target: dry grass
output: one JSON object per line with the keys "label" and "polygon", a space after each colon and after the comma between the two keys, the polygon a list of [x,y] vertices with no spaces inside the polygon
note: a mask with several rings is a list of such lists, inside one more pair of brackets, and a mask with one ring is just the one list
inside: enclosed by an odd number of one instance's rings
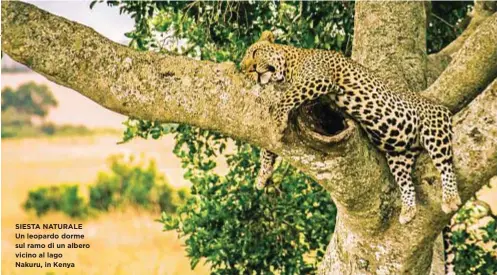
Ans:
{"label": "dry grass", "polygon": [[[20,205],[26,198],[28,190],[39,186],[72,182],[78,182],[84,194],[87,184],[95,181],[98,171],[107,170],[106,158],[111,154],[122,153],[137,155],[143,153],[156,159],[159,168],[166,174],[173,185],[180,186],[187,184],[182,178],[182,171],[179,161],[171,155],[173,141],[167,138],[157,141],[136,140],[124,145],[116,145],[119,136],[94,136],[96,137],[53,138],[8,140],[2,142],[2,274],[44,274],[51,270],[25,269],[14,268],[16,260],[15,253],[26,249],[14,249],[15,243],[23,242],[15,239],[15,233],[20,233],[15,228],[16,223],[69,223],[76,222],[59,214],[52,214],[40,219],[25,213]],[[55,270],[55,274],[208,274],[208,269],[200,263],[195,271],[191,271],[182,243],[174,232],[162,232],[160,223],[154,222],[158,215],[129,210],[121,213],[103,214],[96,219],[83,222],[86,239],[82,242],[91,244],[91,249],[63,250],[63,261],[74,262],[77,268],[67,270],[63,269]],[[489,203],[495,212],[497,208],[496,194],[497,190],[497,177],[492,189],[486,188],[480,192],[480,197]]]}
{"label": "dry grass", "polygon": [[[208,274],[208,268],[201,263],[193,272],[190,268],[189,261],[184,252],[184,248],[174,232],[161,232],[161,224],[153,220],[157,217],[150,214],[133,211],[126,211],[121,213],[114,213],[102,215],[98,219],[82,222],[84,230],[48,230],[44,233],[82,233],[86,236],[84,240],[75,240],[74,243],[86,243],[91,245],[90,249],[15,249],[15,243],[21,243],[26,240],[15,240],[15,233],[28,232],[27,230],[15,230],[15,223],[79,223],[63,216],[54,214],[38,219],[24,215],[14,219],[2,220],[2,274],[15,274],[24,275],[45,274],[50,271],[56,274],[156,274]],[[75,268],[68,269],[64,268],[45,268],[41,269],[33,268],[15,268],[15,262],[24,260],[15,258],[15,252],[28,251],[33,252],[41,252],[48,251],[54,253],[62,253],[63,257],[57,261],[75,263]],[[52,260],[26,259],[30,262],[52,262]],[[55,240],[56,243],[70,243],[70,240]],[[44,230],[29,230],[30,233],[42,233]],[[43,243],[47,245],[52,241],[38,241],[32,243]]]}
{"label": "dry grass", "polygon": [[[82,222],[84,227],[85,241],[75,241],[92,245],[90,249],[61,249],[64,256],[61,261],[74,262],[77,267],[72,269],[27,269],[15,268],[15,253],[28,249],[15,249],[15,244],[24,242],[15,239],[15,233],[23,233],[19,230],[15,230],[15,223],[70,223],[77,222],[59,214],[52,214],[40,219],[25,213],[20,204],[26,199],[28,190],[45,185],[61,184],[69,182],[78,183],[83,193],[87,190],[86,185],[95,181],[98,171],[107,170],[106,158],[111,154],[122,153],[137,155],[143,153],[157,160],[158,166],[166,174],[173,185],[182,186],[187,183],[182,179],[182,173],[179,161],[170,154],[173,144],[171,139],[163,139],[159,141],[152,141],[137,140],[125,145],[116,145],[117,136],[101,136],[89,137],[7,140],[2,140],[2,274],[45,274],[50,271],[61,274],[208,274],[208,269],[200,263],[195,271],[191,271],[189,261],[185,254],[182,243],[174,232],[162,232],[161,224],[154,221],[159,215],[130,210],[120,213],[101,214],[97,219]],[[58,249],[40,249],[44,251],[54,252]]]}

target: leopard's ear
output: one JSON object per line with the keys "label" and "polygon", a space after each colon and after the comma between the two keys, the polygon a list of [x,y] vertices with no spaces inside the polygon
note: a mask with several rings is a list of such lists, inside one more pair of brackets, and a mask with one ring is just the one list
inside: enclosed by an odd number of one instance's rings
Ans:
{"label": "leopard's ear", "polygon": [[275,39],[275,38],[274,34],[270,31],[264,31],[261,35],[259,39],[259,41],[267,41],[271,43],[274,43]]}

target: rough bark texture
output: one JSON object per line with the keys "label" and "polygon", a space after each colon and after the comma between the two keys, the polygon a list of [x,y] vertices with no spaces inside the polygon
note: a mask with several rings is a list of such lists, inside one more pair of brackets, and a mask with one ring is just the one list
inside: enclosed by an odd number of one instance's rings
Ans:
{"label": "rough bark texture", "polygon": [[486,1],[475,1],[474,9],[469,16],[470,18],[470,22],[469,24],[460,36],[439,52],[431,56],[441,55],[445,55],[452,59],[455,55],[460,49],[468,38],[474,33],[481,23],[485,21],[489,17],[497,10],[497,6],[496,2]]}
{"label": "rough bark texture", "polygon": [[354,29],[354,38],[352,58],[367,67],[374,70],[385,79],[390,81],[392,85],[399,90],[405,90],[422,91],[426,86],[425,74],[426,62],[426,17],[425,6],[423,2],[402,2],[398,3],[370,2],[358,2],[355,8]]}
{"label": "rough bark texture", "polygon": [[422,92],[423,96],[439,100],[443,104],[450,108],[454,112],[456,112],[466,105],[482,91],[489,82],[496,78],[497,74],[497,69],[495,65],[497,62],[497,12],[482,23],[465,41],[458,52],[456,56],[436,81],[426,90]]}
{"label": "rough bark texture", "polygon": [[442,50],[434,54],[428,55],[427,74],[427,83],[430,84],[436,80],[445,69],[468,39],[478,28],[485,21],[497,10],[497,2],[485,1],[475,1],[474,10],[462,21],[465,22],[470,21],[463,33]]}
{"label": "rough bark texture", "polygon": [[[283,88],[269,86],[262,88],[248,81],[229,63],[218,64],[145,52],[137,52],[109,41],[88,28],[42,11],[28,4],[17,2],[2,2],[2,50],[14,59],[26,65],[55,82],[73,89],[111,110],[142,119],[184,123],[221,132],[226,135],[258,145],[275,152],[315,179],[330,192],[338,208],[337,226],[320,271],[324,274],[428,274],[432,257],[433,242],[451,216],[443,213],[440,206],[441,194],[438,174],[425,154],[417,162],[416,176],[418,200],[418,214],[412,222],[404,226],[399,225],[400,201],[398,191],[385,163],[384,157],[371,145],[354,122],[347,120],[341,131],[331,136],[316,132],[318,121],[339,120],[340,116],[315,116],[312,107],[306,106],[294,113],[282,141],[277,140],[276,130],[268,112],[269,107],[274,101],[274,90]],[[497,66],[497,62],[477,63],[496,54],[495,44],[488,34],[495,31],[495,21],[485,21],[467,40],[449,67],[427,91],[442,102],[452,102],[452,98],[456,98],[453,109],[458,110],[471,101],[468,106],[455,116],[455,165],[462,197],[465,201],[497,172],[497,103],[496,80],[489,86]],[[353,58],[376,71],[398,89],[424,90],[426,86],[425,7],[423,3],[388,3],[362,2],[356,4],[355,35]],[[453,85],[458,88],[452,93],[442,92]],[[467,81],[461,76],[470,72],[474,77]],[[477,52],[470,45],[481,47]]]}

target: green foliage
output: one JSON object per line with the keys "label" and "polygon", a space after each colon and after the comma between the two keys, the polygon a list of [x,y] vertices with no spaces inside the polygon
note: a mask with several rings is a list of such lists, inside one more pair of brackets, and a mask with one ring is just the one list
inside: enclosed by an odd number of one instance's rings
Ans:
{"label": "green foliage", "polygon": [[44,134],[49,135],[53,135],[55,133],[56,129],[56,125],[52,123],[44,123],[40,128],[40,129]]}
{"label": "green foliage", "polygon": [[37,127],[33,126],[31,122],[32,118],[39,118],[43,119],[48,113],[49,109],[57,106],[57,103],[50,89],[45,85],[38,85],[32,81],[19,86],[17,90],[14,90],[10,87],[6,87],[2,90],[1,95],[2,101],[1,105],[2,119],[2,129],[1,134],[2,138],[15,137],[21,135],[29,136],[34,135],[42,131]]}
{"label": "green foliage", "polygon": [[[273,178],[277,185],[270,188],[264,192],[255,190],[253,186],[253,176],[258,169],[259,150],[249,145],[239,142],[229,142],[219,134],[184,125],[178,125],[167,130],[175,134],[176,144],[174,152],[181,160],[183,166],[186,170],[185,177],[192,182],[192,198],[188,200],[185,206],[178,209],[176,217],[164,214],[161,219],[166,230],[177,230],[181,235],[186,237],[187,250],[193,268],[203,257],[211,264],[214,273],[246,273],[279,270],[291,273],[308,273],[313,271],[323,254],[334,225],[336,210],[327,193],[317,184],[285,163],[278,167]],[[220,176],[215,173],[216,159],[221,156],[225,157],[230,171],[224,176]],[[227,146],[234,147],[235,152],[228,152]]]}
{"label": "green foliage", "polygon": [[[99,173],[96,184],[90,187],[90,191],[89,202],[90,206],[96,209],[108,211],[111,208],[123,205],[129,205],[138,206],[150,209],[155,203],[152,199],[152,189],[156,186],[168,185],[163,176],[158,173],[155,162],[151,160],[147,167],[143,167],[143,163],[136,163],[133,157],[126,161],[122,155],[118,155],[109,157],[109,165],[112,170],[108,173]],[[172,193],[172,188],[164,189],[163,187],[162,191]]]}
{"label": "green foliage", "polygon": [[497,274],[497,224],[495,216],[482,223],[480,221],[483,215],[481,209],[470,203],[461,209],[453,219],[451,236],[450,241],[452,245],[455,256],[453,263],[455,267],[456,274],[472,275],[479,274],[477,275]]}
{"label": "green foliage", "polygon": [[26,211],[34,210],[37,216],[42,216],[46,214],[50,211],[60,211],[71,217],[84,217],[88,214],[88,209],[84,202],[83,198],[78,195],[78,185],[59,185],[61,186],[42,187],[29,191],[27,201],[22,205]]}
{"label": "green foliage", "polygon": [[[128,13],[136,20],[135,30],[126,34],[131,40],[131,46],[140,50],[156,50],[168,53],[187,55],[205,60],[222,61],[230,60],[239,61],[247,47],[256,40],[263,30],[273,30],[280,34],[279,41],[297,46],[340,50],[350,54],[353,25],[353,2],[343,2],[247,1],[232,2],[184,1],[132,2],[106,1],[108,5],[119,7],[121,13]],[[186,45],[177,45],[177,41],[183,39]]]}
{"label": "green foliage", "polygon": [[[49,122],[42,125],[42,127],[49,128],[54,128],[51,135],[62,136],[79,136],[102,135],[108,134],[115,135],[118,131],[117,129],[107,128],[94,128],[90,129],[83,125],[67,125],[69,124],[61,125],[55,125]],[[45,129],[45,134],[47,131]]]}
{"label": "green foliage", "polygon": [[153,210],[158,210],[173,214],[179,205],[184,204],[189,197],[188,191],[181,189],[177,190],[173,189],[158,171],[154,161],[150,161],[146,167],[142,161],[137,163],[133,157],[126,159],[121,155],[109,157],[110,172],[103,172],[99,173],[97,181],[94,185],[89,185],[89,199],[87,203],[79,194],[77,185],[67,185],[43,187],[30,191],[27,200],[23,205],[26,211],[34,210],[37,216],[42,216],[51,211],[60,211],[74,218],[83,218],[88,216],[89,211],[108,211],[112,209],[129,206]]}
{"label": "green foliage", "polygon": [[[187,171],[184,176],[194,184],[191,192],[193,196],[184,207],[179,208],[177,218],[166,215],[162,217],[166,229],[175,229],[187,238],[187,250],[194,267],[204,256],[212,266],[214,273],[282,270],[292,273],[308,273],[314,271],[321,257],[334,226],[335,208],[328,194],[317,184],[285,163],[276,170],[274,180],[282,184],[265,192],[255,191],[253,187],[253,177],[258,168],[258,149],[237,141],[235,154],[226,154],[225,150],[232,141],[217,133],[183,125],[167,124],[130,119],[126,122],[127,128],[123,138],[124,142],[138,136],[144,138],[151,137],[155,139],[164,134],[174,133],[177,142],[174,152],[179,157]],[[188,2],[107,3],[111,5],[119,5],[120,11],[132,14],[137,22],[134,31],[127,34],[132,39],[131,46],[141,50],[156,50],[172,54],[182,54],[212,61],[240,60],[247,46],[255,41],[263,30],[270,29],[280,33],[278,41],[304,47],[317,47],[344,51],[350,55],[352,32],[353,3],[325,2],[318,3],[302,2]],[[228,174],[222,178],[214,172],[217,156],[225,157],[230,167]],[[186,41],[183,47],[177,46],[179,41]],[[145,12],[153,9],[153,16]]]}
{"label": "green foliage", "polygon": [[[258,168],[256,163],[260,152],[252,146],[238,142],[234,144],[235,152],[223,154],[225,148],[224,143],[219,142],[219,135],[212,133],[212,135],[188,126],[179,126],[176,135],[177,146],[174,151],[181,159],[186,172],[185,177],[193,183],[192,196],[184,207],[179,208],[177,216],[162,215],[161,220],[166,230],[177,230],[182,236],[186,236],[187,252],[193,267],[203,258],[207,260],[216,274],[229,274],[248,273],[279,270],[285,273],[296,274],[312,272],[325,251],[325,247],[333,230],[336,210],[327,193],[317,184],[285,163],[278,167],[273,178],[275,184],[264,191],[254,190],[253,175]],[[220,176],[213,171],[215,164],[213,156],[225,155],[229,168],[228,174]]]}
{"label": "green foliage", "polygon": [[[185,239],[192,268],[204,257],[210,264],[213,274],[270,273],[310,274],[316,272],[316,263],[320,261],[333,229],[336,210],[327,193],[316,183],[284,162],[277,169],[273,177],[275,185],[262,192],[253,189],[253,182],[258,166],[258,149],[238,141],[233,141],[217,133],[184,125],[157,123],[130,118],[126,123],[128,128],[124,134],[123,143],[135,137],[158,139],[165,134],[174,134],[176,141],[174,152],[181,160],[186,171],[185,178],[193,182],[192,197],[178,211],[179,215],[174,217],[165,214],[161,217],[165,230],[177,230]],[[121,13],[130,14],[136,21],[135,29],[126,34],[131,40],[130,46],[141,51],[149,50],[219,62],[230,60],[238,64],[246,48],[255,41],[265,29],[277,33],[277,42],[301,47],[339,50],[350,56],[352,47],[354,10],[354,2],[248,1],[233,2],[217,1],[184,1],[134,2],[107,1],[108,5],[118,7]],[[467,7],[456,4],[447,4],[447,10],[456,15],[447,19],[446,14],[431,18],[428,38],[429,52],[435,52],[455,38],[458,32],[448,33],[444,22],[437,18],[444,18],[453,24],[463,15]],[[218,175],[214,170],[220,157],[227,160],[230,169],[226,175]],[[225,152],[228,147],[233,147],[234,153]],[[438,39],[440,33],[445,34]]]}
{"label": "green foliage", "polygon": [[[39,85],[33,82],[30,82],[20,85],[16,91],[9,87],[4,88],[2,91],[2,102],[1,107],[3,112],[11,108],[17,111],[17,113],[33,117],[37,117],[44,118],[48,113],[49,109],[57,106],[57,102],[54,97],[50,89],[45,85]],[[3,124],[9,121],[2,121]]]}
{"label": "green foliage", "polygon": [[[106,134],[110,134],[114,135],[120,132],[115,129],[108,128],[94,129],[90,129],[82,125],[57,125],[50,122],[46,122],[38,126],[37,125],[33,125],[29,122],[21,125],[2,124],[1,138],[29,138],[48,137],[75,136],[86,136]],[[6,115],[2,112],[2,119]],[[9,114],[9,111],[5,112]]]}

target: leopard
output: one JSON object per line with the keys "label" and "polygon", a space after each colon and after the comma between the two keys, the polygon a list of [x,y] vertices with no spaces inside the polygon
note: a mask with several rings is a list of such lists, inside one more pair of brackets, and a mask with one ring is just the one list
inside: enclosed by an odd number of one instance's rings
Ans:
{"label": "leopard", "polygon": [[[240,64],[241,70],[249,78],[262,85],[283,83],[287,86],[278,99],[270,108],[271,117],[282,134],[287,126],[290,112],[304,103],[325,95],[347,116],[357,122],[377,149],[384,153],[390,171],[400,190],[401,206],[399,221],[402,225],[408,223],[417,215],[415,186],[411,175],[416,159],[424,148],[441,176],[442,194],[442,211],[448,214],[457,210],[461,204],[453,163],[452,139],[453,135],[451,110],[415,92],[399,88],[386,82],[374,72],[338,51],[319,49],[310,49],[275,43],[275,36],[269,31],[264,31],[258,41],[248,47]],[[260,154],[260,168],[256,178],[255,188],[263,189],[272,175],[277,154],[262,148]]]}

